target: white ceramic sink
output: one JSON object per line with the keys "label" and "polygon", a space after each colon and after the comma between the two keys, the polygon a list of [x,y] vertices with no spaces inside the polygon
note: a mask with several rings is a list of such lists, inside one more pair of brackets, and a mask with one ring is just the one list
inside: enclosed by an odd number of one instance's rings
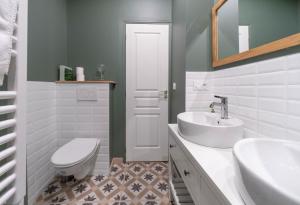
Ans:
{"label": "white ceramic sink", "polygon": [[238,119],[229,117],[229,119],[220,119],[220,114],[215,113],[203,112],[185,112],[177,115],[178,130],[179,134],[185,139],[198,144],[211,147],[220,148],[231,148],[238,140],[242,139],[243,135],[243,122]]}
{"label": "white ceramic sink", "polygon": [[283,140],[261,139],[244,139],[235,144],[233,151],[236,164],[237,176],[237,184],[242,197],[247,205],[300,205],[300,142]]}

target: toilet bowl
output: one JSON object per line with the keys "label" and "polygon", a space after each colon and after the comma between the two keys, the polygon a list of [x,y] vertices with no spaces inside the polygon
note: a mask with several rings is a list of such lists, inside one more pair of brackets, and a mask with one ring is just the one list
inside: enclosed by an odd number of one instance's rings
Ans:
{"label": "toilet bowl", "polygon": [[58,174],[64,176],[68,176],[72,175],[78,180],[82,179],[92,172],[91,171],[94,167],[99,146],[100,146],[100,139],[92,138],[76,138],[59,148],[51,157],[51,162],[55,168]]}

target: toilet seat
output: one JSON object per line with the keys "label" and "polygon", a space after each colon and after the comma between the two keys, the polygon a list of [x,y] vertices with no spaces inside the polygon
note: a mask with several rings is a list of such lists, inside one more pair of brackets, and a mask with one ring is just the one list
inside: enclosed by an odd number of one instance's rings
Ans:
{"label": "toilet seat", "polygon": [[75,139],[66,144],[57,150],[53,155],[51,159],[52,164],[57,167],[71,167],[85,160],[90,158],[97,149],[99,143],[99,139],[91,138],[75,138]]}

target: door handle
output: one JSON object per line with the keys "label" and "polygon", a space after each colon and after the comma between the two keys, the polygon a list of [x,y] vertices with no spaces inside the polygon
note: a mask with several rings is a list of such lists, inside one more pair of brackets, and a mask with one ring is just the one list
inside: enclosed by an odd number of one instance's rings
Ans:
{"label": "door handle", "polygon": [[160,97],[161,95],[164,99],[168,99],[168,90],[163,90],[165,91],[160,91]]}

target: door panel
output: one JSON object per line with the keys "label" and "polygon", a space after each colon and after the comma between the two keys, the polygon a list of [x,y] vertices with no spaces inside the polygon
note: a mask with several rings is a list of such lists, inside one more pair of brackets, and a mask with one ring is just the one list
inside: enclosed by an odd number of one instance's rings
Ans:
{"label": "door panel", "polygon": [[141,98],[140,99],[136,99],[136,107],[139,108],[150,107],[150,108],[154,107],[152,108],[158,107],[160,102],[159,103],[159,99],[155,98],[143,98],[145,99]]}
{"label": "door panel", "polygon": [[136,136],[136,147],[159,147],[159,138],[158,140],[159,132],[159,115],[138,115],[136,118],[136,131],[137,129]]}
{"label": "door panel", "polygon": [[137,44],[136,52],[137,50],[136,56],[137,66],[136,73],[137,71],[136,80],[137,84],[136,85],[136,89],[141,91],[148,90],[159,90],[158,77],[158,69],[159,62],[158,64],[159,59],[157,56],[159,52],[159,33],[147,33],[146,32],[142,33],[136,34],[136,46]]}
{"label": "door panel", "polygon": [[126,155],[128,161],[163,161],[168,159],[167,147],[168,137],[167,133],[168,113],[168,101],[167,97],[168,87],[169,51],[169,25],[139,24],[127,24],[126,27]]}

